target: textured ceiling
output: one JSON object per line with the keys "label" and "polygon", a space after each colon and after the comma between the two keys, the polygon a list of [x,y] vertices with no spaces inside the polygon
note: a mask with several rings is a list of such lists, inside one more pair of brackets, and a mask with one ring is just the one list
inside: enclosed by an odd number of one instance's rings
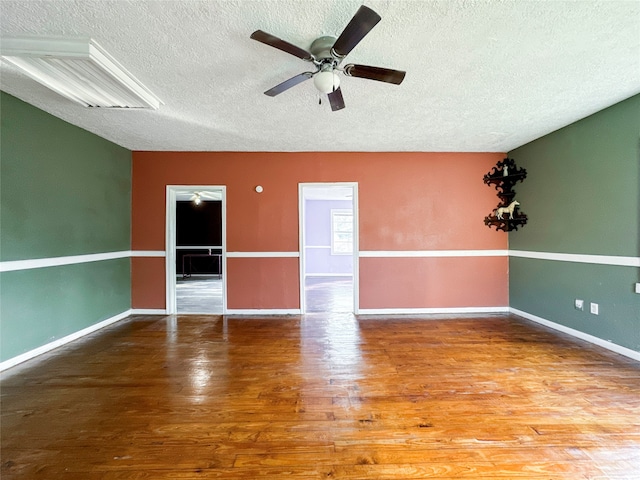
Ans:
{"label": "textured ceiling", "polygon": [[332,113],[326,101],[321,106],[312,82],[306,82],[271,99],[262,92],[309,68],[306,62],[248,38],[258,28],[305,48],[319,35],[338,35],[363,2],[346,0],[190,0],[186,1],[90,0],[14,1],[0,0],[1,36],[91,36],[165,103],[157,111],[126,111],[86,109],[68,101],[3,64],[0,79],[1,89],[69,122],[133,150],[220,151],[468,151],[505,152],[640,92],[640,1],[474,0],[421,1],[373,0],[364,2],[383,19],[346,58],[350,62],[407,70],[406,80],[399,86],[356,78],[342,78],[346,109]]}

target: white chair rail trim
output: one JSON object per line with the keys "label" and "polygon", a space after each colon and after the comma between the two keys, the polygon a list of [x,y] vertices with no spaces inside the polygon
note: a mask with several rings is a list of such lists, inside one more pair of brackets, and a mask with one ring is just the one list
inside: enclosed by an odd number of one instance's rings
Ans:
{"label": "white chair rail trim", "polygon": [[[366,258],[431,258],[454,257],[513,257],[579,263],[597,264],[619,266],[640,267],[640,257],[561,253],[514,250],[435,250],[399,251],[359,251],[359,257]],[[114,259],[146,257],[165,258],[167,253],[163,250],[128,250],[111,252],[66,256],[8,261],[0,262],[0,272],[6,272],[60,266],[94,262]],[[226,257],[231,258],[298,258],[301,254],[296,251],[282,251],[280,252],[227,252]]]}

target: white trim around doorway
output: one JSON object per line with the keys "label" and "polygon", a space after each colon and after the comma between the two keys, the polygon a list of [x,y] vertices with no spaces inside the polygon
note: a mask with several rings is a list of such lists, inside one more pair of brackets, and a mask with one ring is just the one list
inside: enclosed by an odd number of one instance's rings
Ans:
{"label": "white trim around doorway", "polygon": [[304,314],[306,312],[305,289],[305,274],[306,270],[305,257],[305,236],[304,232],[305,218],[305,202],[304,191],[305,187],[326,188],[340,187],[352,189],[352,194],[353,220],[354,224],[353,235],[353,311],[354,315],[359,313],[359,224],[358,182],[327,182],[325,183],[299,183],[298,188],[299,236],[299,254],[300,258],[299,265],[300,271],[299,275],[300,293],[300,313]]}
{"label": "white trim around doorway", "polygon": [[222,246],[221,244],[222,256],[221,262],[222,270],[222,314],[227,314],[227,277],[226,273],[227,269],[226,236],[226,186],[204,185],[166,185],[166,236],[165,240],[166,252],[165,258],[166,286],[166,314],[177,314],[176,289],[176,205],[178,191],[179,192],[189,191],[193,193],[203,191],[216,191],[221,193],[221,198]]}

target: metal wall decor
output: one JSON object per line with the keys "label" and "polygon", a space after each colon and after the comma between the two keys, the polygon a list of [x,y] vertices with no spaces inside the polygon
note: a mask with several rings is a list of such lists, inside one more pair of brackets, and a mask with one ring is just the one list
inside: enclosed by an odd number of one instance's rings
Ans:
{"label": "metal wall decor", "polygon": [[519,203],[515,199],[516,193],[512,190],[516,183],[523,181],[526,177],[527,173],[525,169],[516,167],[514,159],[506,158],[501,161],[488,173],[484,175],[483,179],[485,184],[494,186],[498,192],[497,195],[500,199],[500,203],[494,211],[489,215],[485,217],[484,222],[489,228],[494,227],[505,232],[516,230],[527,223],[527,216],[519,211]]}

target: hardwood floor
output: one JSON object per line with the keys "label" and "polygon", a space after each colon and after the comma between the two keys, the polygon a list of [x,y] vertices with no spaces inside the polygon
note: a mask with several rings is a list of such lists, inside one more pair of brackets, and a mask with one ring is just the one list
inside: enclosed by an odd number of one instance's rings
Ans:
{"label": "hardwood floor", "polygon": [[196,315],[172,317],[135,316],[5,372],[1,382],[2,479],[253,479],[257,478],[364,479],[637,479],[640,471],[640,364],[631,360],[511,316],[448,319],[390,318],[357,318],[349,314],[314,313],[302,317],[268,318],[228,318]]}

